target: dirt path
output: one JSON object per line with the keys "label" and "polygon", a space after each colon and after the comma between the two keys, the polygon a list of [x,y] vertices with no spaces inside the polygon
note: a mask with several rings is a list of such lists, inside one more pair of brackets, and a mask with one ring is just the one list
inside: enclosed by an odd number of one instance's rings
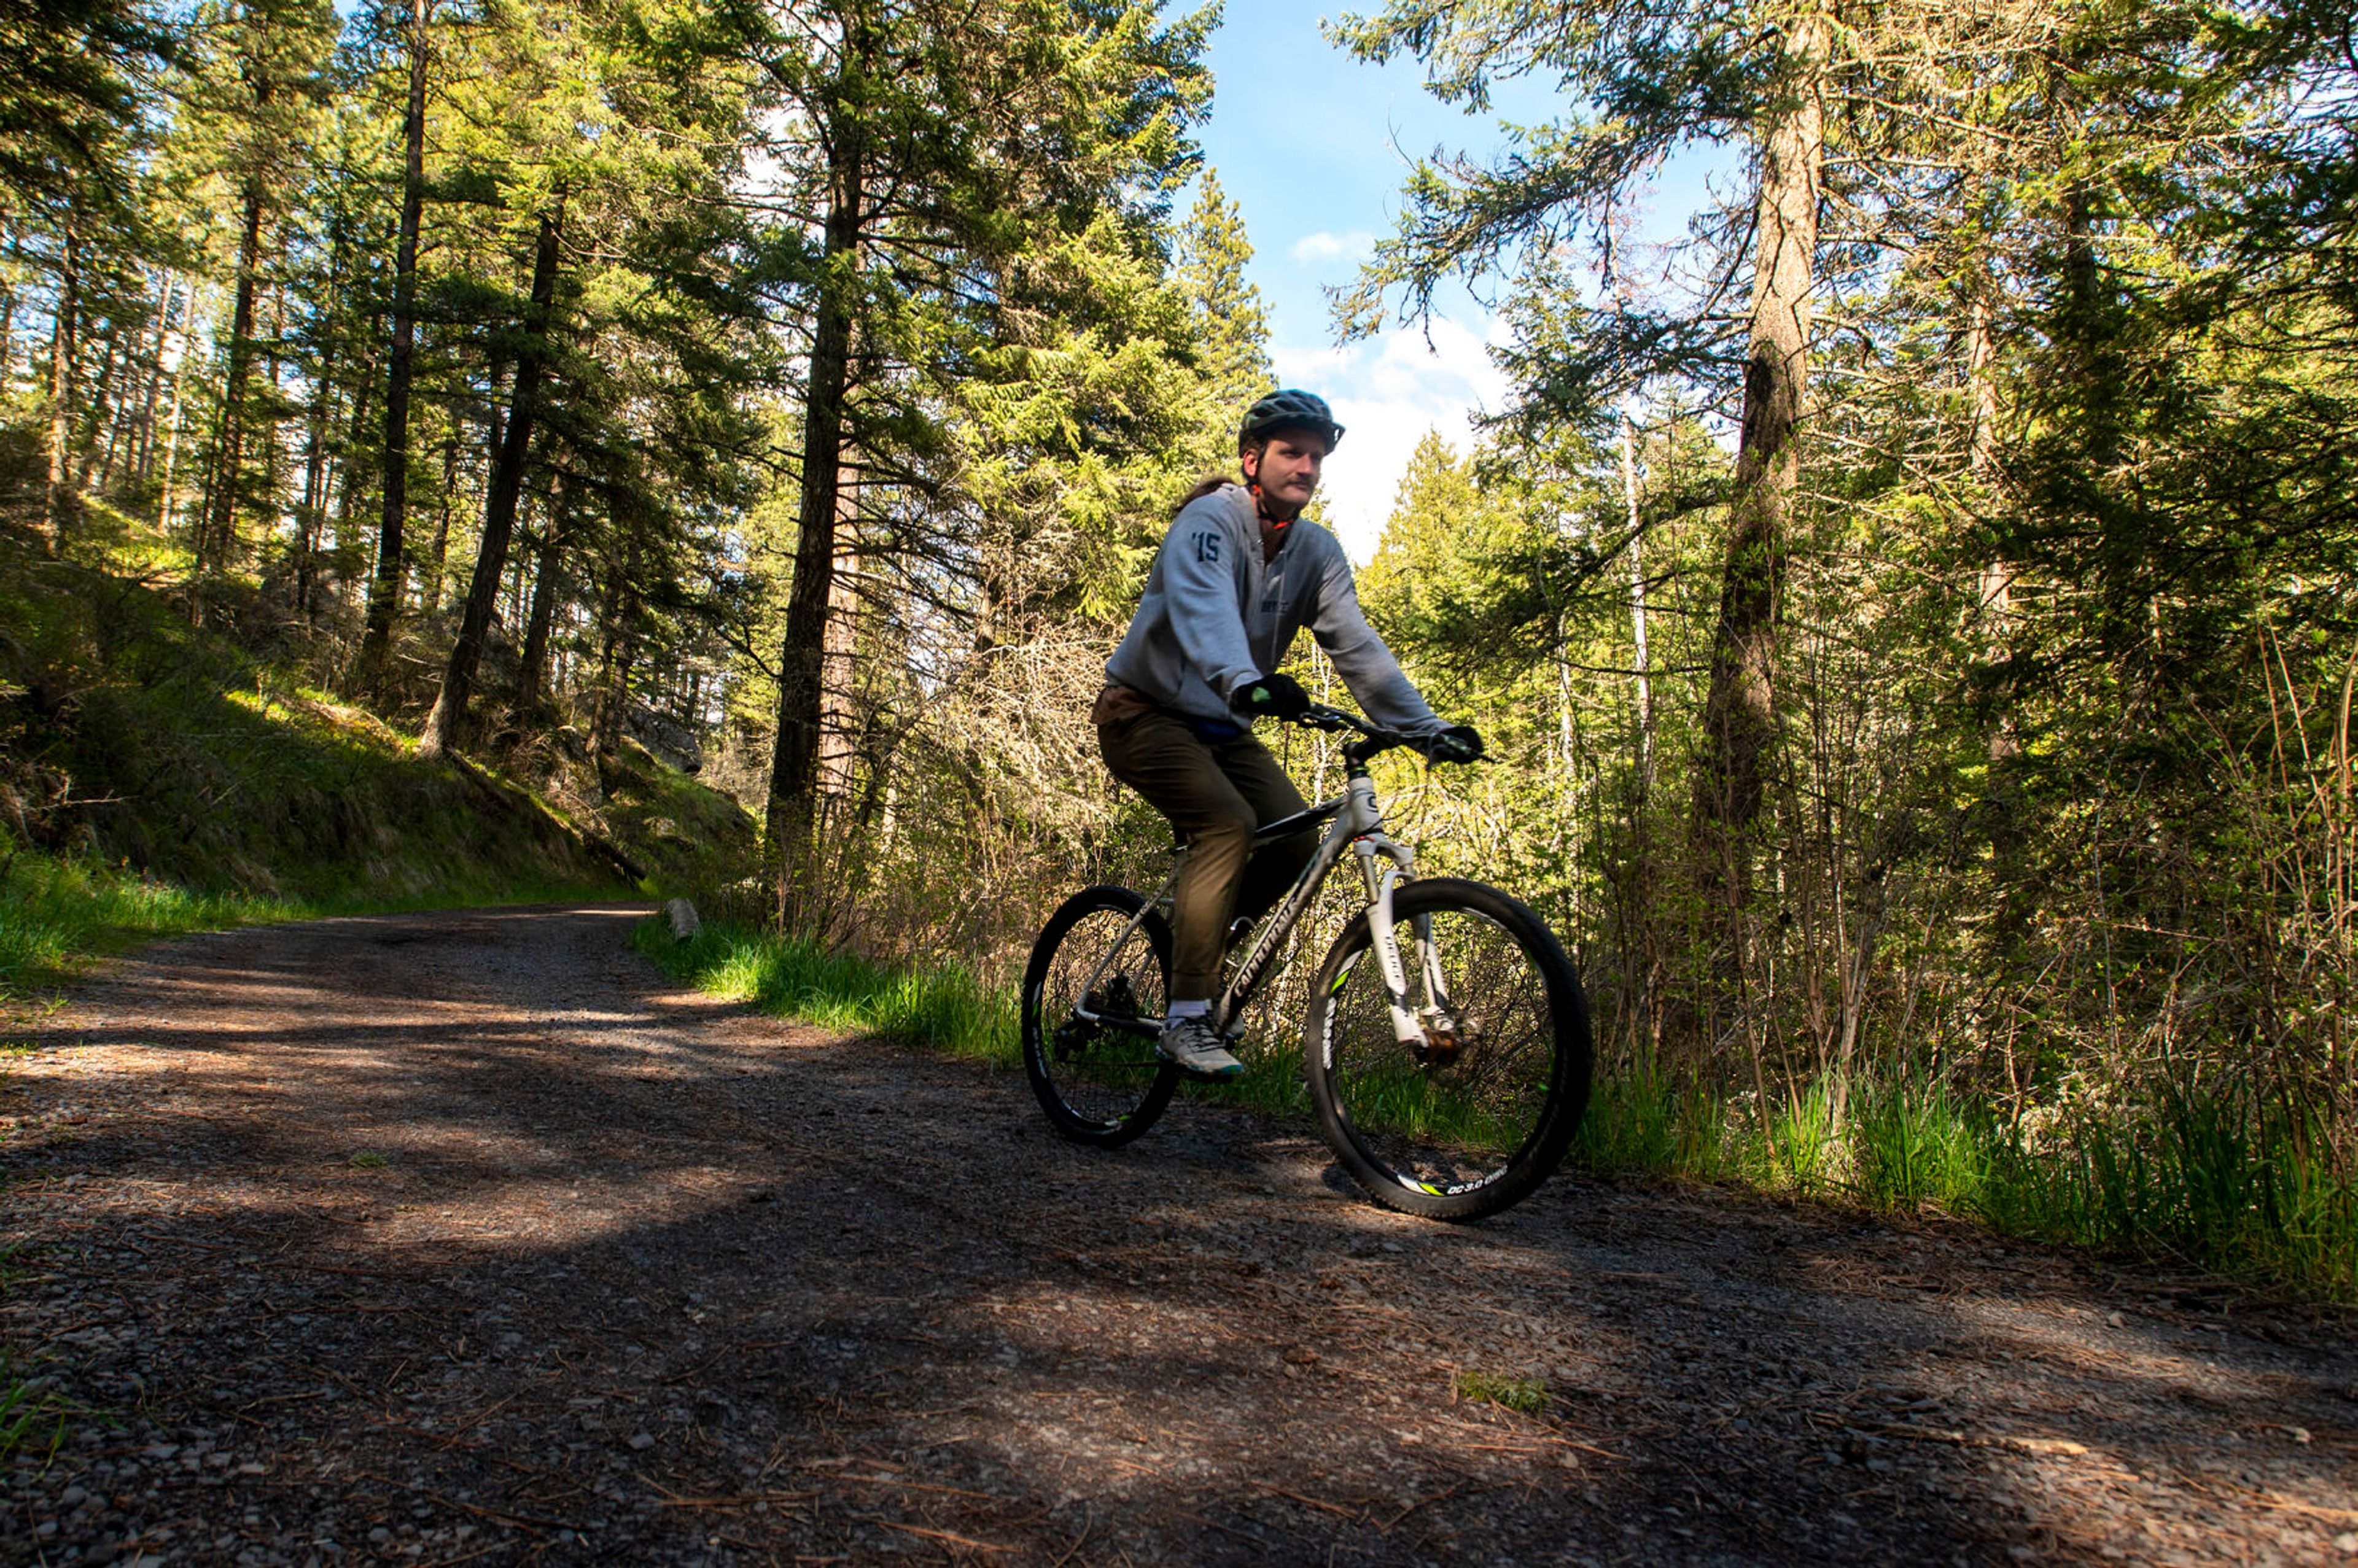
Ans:
{"label": "dirt path", "polygon": [[[1306,1131],[1188,1105],[1133,1150],[1102,1156],[1056,1141],[1011,1074],[779,1024],[670,990],[622,942],[635,911],[582,908],[351,919],[162,945],[92,989],[7,1076],[5,1345],[17,1368],[85,1411],[5,1470],[0,1560],[31,1563],[1033,1563],[2336,1562],[2358,1558],[2358,1359],[2342,1320],[2266,1309],[2161,1276],[2114,1274],[1953,1227],[1900,1229],[1742,1200],[1556,1184],[1518,1212],[1474,1228],[1393,1218],[1352,1197]],[[1552,1398],[1536,1416],[1453,1397],[1460,1375],[1544,1379]]]}

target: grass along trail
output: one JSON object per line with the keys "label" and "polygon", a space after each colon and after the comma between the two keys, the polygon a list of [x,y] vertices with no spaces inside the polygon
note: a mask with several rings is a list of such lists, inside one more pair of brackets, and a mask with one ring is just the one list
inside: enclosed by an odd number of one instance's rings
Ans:
{"label": "grass along trail", "polygon": [[[2314,1298],[2358,1302],[2358,1185],[2334,1171],[2331,1139],[2234,1082],[2167,1098],[2161,1117],[2118,1115],[2093,1098],[2074,1116],[2009,1117],[1941,1083],[1861,1076],[1838,1126],[1831,1090],[1822,1082],[1762,1116],[1748,1092],[1733,1103],[1637,1066],[1600,1065],[1588,1111],[1568,1157],[1570,1167],[1601,1178],[1682,1179],[1900,1213],[1932,1211],[1978,1221],[2001,1235],[2161,1258]],[[1018,1065],[1016,988],[989,984],[958,964],[888,968],[741,927],[717,923],[680,944],[653,921],[634,932],[634,944],[668,974],[714,996],[806,1022],[924,1043],[958,1056]],[[1299,999],[1278,986],[1255,1003],[1239,1053],[1247,1072],[1231,1085],[1184,1085],[1186,1098],[1309,1118],[1297,1036]],[[1293,963],[1308,972],[1315,939],[1297,946]]]}

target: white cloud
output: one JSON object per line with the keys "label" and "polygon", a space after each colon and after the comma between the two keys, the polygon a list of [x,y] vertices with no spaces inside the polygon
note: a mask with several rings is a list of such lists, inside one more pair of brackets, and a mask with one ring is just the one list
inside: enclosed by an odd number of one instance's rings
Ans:
{"label": "white cloud", "polygon": [[1347,433],[1325,467],[1322,487],[1326,516],[1354,561],[1363,564],[1372,556],[1413,449],[1428,431],[1438,429],[1462,454],[1471,447],[1473,416],[1502,406],[1508,382],[1485,351],[1500,330],[1494,318],[1477,316],[1469,320],[1438,317],[1428,329],[1412,326],[1342,347],[1271,345],[1279,384],[1315,391],[1328,400]]}
{"label": "white cloud", "polygon": [[1374,236],[1365,231],[1340,235],[1321,230],[1297,240],[1291,248],[1292,259],[1300,264],[1334,260],[1357,261],[1374,254]]}

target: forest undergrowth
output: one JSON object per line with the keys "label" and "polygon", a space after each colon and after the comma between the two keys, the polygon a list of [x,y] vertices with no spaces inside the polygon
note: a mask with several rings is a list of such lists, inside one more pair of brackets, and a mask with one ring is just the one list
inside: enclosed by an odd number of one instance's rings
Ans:
{"label": "forest undergrowth", "polygon": [[742,809],[626,741],[617,747],[594,805],[570,795],[566,773],[546,769],[547,739],[502,768],[452,760],[426,762],[377,716],[318,687],[297,641],[244,635],[224,616],[200,627],[172,579],[108,554],[43,560],[0,535],[0,1006],[26,1006],[99,957],[154,938],[247,924],[425,908],[649,895],[701,872],[708,856],[739,854],[751,831]]}

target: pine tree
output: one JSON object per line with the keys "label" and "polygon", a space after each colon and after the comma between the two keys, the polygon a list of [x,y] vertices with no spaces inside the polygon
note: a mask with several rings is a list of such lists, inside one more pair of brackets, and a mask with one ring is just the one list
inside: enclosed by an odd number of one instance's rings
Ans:
{"label": "pine tree", "polygon": [[[257,405],[251,381],[257,359],[278,352],[276,344],[261,341],[256,300],[277,269],[265,265],[265,251],[283,252],[274,232],[292,189],[286,170],[302,163],[328,83],[325,70],[338,24],[326,0],[264,0],[225,6],[208,14],[198,32],[204,47],[188,61],[184,114],[173,156],[204,170],[200,189],[219,195],[233,223],[225,261],[232,300],[209,492],[193,531],[193,552],[201,570],[219,570],[237,563],[239,505],[249,497],[249,447],[275,440],[271,428],[254,429],[270,412]],[[253,496],[267,506],[276,497]]]}
{"label": "pine tree", "polygon": [[1204,460],[1207,470],[1226,470],[1233,454],[1235,431],[1251,403],[1271,388],[1272,371],[1267,349],[1267,312],[1261,295],[1245,273],[1254,253],[1239,209],[1227,198],[1215,170],[1206,169],[1200,180],[1195,204],[1180,233],[1174,276],[1188,299],[1197,335],[1199,363],[1210,403]]}
{"label": "pine tree", "polygon": [[1046,6],[879,6],[863,0],[789,8],[763,59],[805,156],[808,178],[777,195],[778,213],[819,240],[796,278],[807,331],[793,578],[776,664],[779,697],[765,827],[778,868],[781,914],[799,924],[816,884],[827,649],[848,471],[857,467],[864,489],[890,471],[921,483],[947,450],[939,419],[941,387],[1011,315],[1006,284],[1023,284],[1026,254],[1057,254],[1137,186],[1159,201],[1186,155],[1179,129],[1201,99],[1202,19],[1160,27],[1147,7],[1104,2]]}

